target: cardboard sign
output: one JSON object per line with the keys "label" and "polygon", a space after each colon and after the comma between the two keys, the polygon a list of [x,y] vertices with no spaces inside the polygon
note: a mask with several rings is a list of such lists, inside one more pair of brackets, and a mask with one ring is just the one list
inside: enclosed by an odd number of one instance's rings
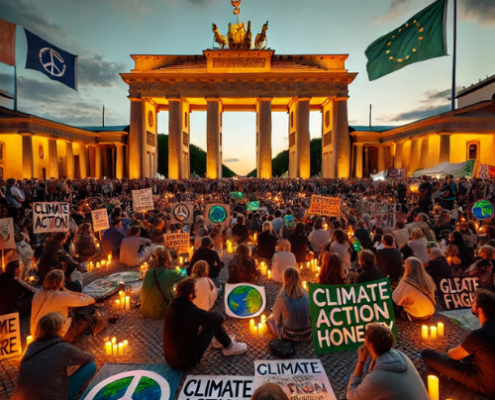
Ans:
{"label": "cardboard sign", "polygon": [[317,359],[298,359],[294,360],[259,360],[254,362],[255,370],[255,387],[257,388],[265,383],[270,382],[276,383],[281,386],[284,391],[290,400],[337,400],[333,390],[321,361]]}
{"label": "cardboard sign", "polygon": [[179,233],[175,234],[164,234],[164,245],[167,250],[171,249],[175,250],[179,254],[188,253],[190,244],[190,235],[187,233]]}
{"label": "cardboard sign", "polygon": [[254,377],[236,376],[201,376],[188,375],[179,394],[178,400],[249,400],[254,392]]}
{"label": "cardboard sign", "polygon": [[109,225],[108,214],[106,209],[100,209],[98,210],[93,210],[92,213],[93,227],[93,231],[96,232],[104,230],[109,229]]}
{"label": "cardboard sign", "polygon": [[33,231],[36,235],[37,233],[56,232],[65,232],[69,230],[69,223],[70,219],[69,212],[69,204],[61,202],[41,202],[33,204]]}
{"label": "cardboard sign", "polygon": [[335,216],[340,216],[340,208],[341,198],[335,198],[316,195],[312,195],[311,198],[310,208],[309,209],[308,214],[314,215]]}
{"label": "cardboard sign", "polygon": [[231,317],[240,319],[257,317],[262,314],[266,306],[266,298],[265,289],[263,286],[259,286],[248,283],[242,283],[238,284],[225,284],[225,310],[227,315]]}
{"label": "cardboard sign", "polygon": [[230,205],[226,204],[210,204],[206,206],[204,218],[207,225],[221,224],[226,227],[229,225],[230,219]]}
{"label": "cardboard sign", "polygon": [[11,357],[18,356],[22,355],[21,336],[20,326],[19,321],[19,313],[11,313],[13,314],[0,315],[0,360]]}
{"label": "cardboard sign", "polygon": [[253,202],[248,202],[247,205],[246,210],[249,211],[254,211],[259,210],[260,206],[260,202],[258,201],[251,201]]}
{"label": "cardboard sign", "polygon": [[175,203],[171,204],[170,221],[171,224],[189,223],[193,223],[194,207],[192,203],[184,203]]}
{"label": "cardboard sign", "polygon": [[0,220],[0,237],[3,239],[0,243],[0,248],[5,249],[12,249],[16,248],[14,235],[13,218],[5,218]]}
{"label": "cardboard sign", "polygon": [[380,280],[358,284],[338,285],[323,285],[310,283],[310,312],[313,330],[313,338],[317,354],[322,354],[337,351],[355,349],[359,347],[364,343],[365,335],[365,325],[371,322],[382,322],[388,326],[397,337],[389,279],[385,278]]}
{"label": "cardboard sign", "polygon": [[455,309],[470,308],[474,299],[474,293],[480,282],[479,277],[457,277],[453,278],[445,278],[440,281],[437,288],[445,306],[448,310]]}
{"label": "cardboard sign", "polygon": [[133,206],[133,210],[138,212],[151,210],[154,209],[154,204],[153,200],[152,189],[148,188],[149,189],[136,190],[132,190]]}

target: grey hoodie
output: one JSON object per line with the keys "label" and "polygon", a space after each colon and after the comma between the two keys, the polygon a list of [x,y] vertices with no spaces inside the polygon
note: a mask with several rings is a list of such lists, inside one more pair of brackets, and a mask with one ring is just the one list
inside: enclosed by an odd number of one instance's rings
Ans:
{"label": "grey hoodie", "polygon": [[428,400],[428,396],[423,382],[415,367],[409,358],[404,353],[393,349],[381,355],[375,360],[370,363],[369,372],[364,378],[353,375],[350,379],[347,391],[347,400],[353,400]]}

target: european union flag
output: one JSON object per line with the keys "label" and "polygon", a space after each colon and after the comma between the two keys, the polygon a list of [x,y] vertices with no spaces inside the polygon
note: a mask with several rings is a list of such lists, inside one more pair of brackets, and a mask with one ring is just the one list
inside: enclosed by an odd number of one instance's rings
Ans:
{"label": "european union flag", "polygon": [[51,44],[34,34],[25,29],[27,39],[28,47],[26,65],[26,69],[33,69],[43,73],[51,79],[58,81],[77,91],[77,60],[78,56],[69,53]]}

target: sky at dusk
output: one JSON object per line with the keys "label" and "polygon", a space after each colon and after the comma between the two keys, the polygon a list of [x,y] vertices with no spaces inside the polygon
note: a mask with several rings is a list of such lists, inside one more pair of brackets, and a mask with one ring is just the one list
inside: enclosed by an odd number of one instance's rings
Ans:
{"label": "sky at dusk", "polygon": [[[106,109],[105,125],[128,125],[130,107],[126,85],[118,74],[134,68],[130,54],[198,54],[214,45],[211,23],[216,23],[223,34],[227,34],[227,24],[236,21],[230,0],[0,0],[0,18],[18,24],[68,52],[79,55],[78,70],[78,92],[51,80],[39,72],[25,69],[26,53],[26,38],[23,30],[18,27],[16,49],[18,84],[18,110],[76,126],[101,125],[102,104]],[[242,22],[252,21],[253,35],[260,31],[262,24],[269,20],[268,46],[278,54],[349,54],[346,66],[349,72],[357,72],[358,76],[349,88],[350,98],[348,102],[350,125],[368,125],[369,104],[373,104],[373,125],[397,126],[449,110],[450,104],[453,0],[449,0],[447,30],[448,56],[414,64],[375,81],[368,82],[364,50],[376,39],[394,29],[433,1],[425,0],[242,0],[240,18]],[[457,84],[459,90],[495,73],[495,0],[459,0]],[[254,113],[225,113],[223,119],[223,162],[239,174],[246,174],[255,167],[256,117]],[[273,113],[272,156],[288,147],[287,113]],[[206,150],[206,112],[193,112],[191,116],[191,142]],[[0,63],[0,89],[12,92],[14,68]],[[321,113],[312,111],[310,125],[311,137],[321,137]],[[167,112],[161,112],[158,121],[159,133],[168,133]],[[3,101],[0,105],[11,107],[10,103]]]}

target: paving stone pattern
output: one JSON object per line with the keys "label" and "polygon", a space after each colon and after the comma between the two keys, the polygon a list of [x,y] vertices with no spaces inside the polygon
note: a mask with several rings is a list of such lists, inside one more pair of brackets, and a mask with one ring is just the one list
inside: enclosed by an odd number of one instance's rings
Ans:
{"label": "paving stone pattern", "polygon": [[[99,369],[106,363],[163,363],[162,338],[163,321],[141,317],[138,309],[139,291],[128,286],[131,291],[131,310],[116,310],[113,304],[118,294],[98,304],[101,314],[107,318],[115,315],[119,317],[115,324],[109,323],[107,328],[94,338],[86,334],[76,343],[80,348],[94,353]],[[249,349],[246,354],[232,357],[224,357],[221,350],[210,346],[199,365],[184,374],[175,397],[176,399],[187,374],[204,375],[254,375],[253,361],[261,359],[277,359],[269,352],[268,342],[276,338],[269,332],[262,338],[254,337],[249,330],[249,320],[228,318],[224,325],[228,333],[235,333],[237,341],[247,342]],[[435,314],[432,324],[442,321],[445,325],[446,336],[434,344],[421,341],[421,325],[397,320],[397,325],[399,338],[397,348],[409,356],[425,382],[428,372],[421,358],[421,351],[428,347],[443,351],[461,342],[469,332],[459,327],[446,317]],[[354,370],[357,359],[357,351],[343,351],[320,356],[336,395],[338,399],[345,399],[348,380]],[[16,382],[20,359],[19,357],[0,361],[0,400],[8,399],[12,393]],[[489,398],[469,392],[463,386],[444,378],[440,378],[441,399],[465,399],[480,400]],[[105,355],[104,343],[114,336],[120,341],[127,339],[129,343],[129,353],[121,357],[110,357]],[[264,314],[268,316],[282,285],[261,277],[258,284],[265,286],[268,306]],[[312,341],[295,344],[296,355],[291,358],[318,358]],[[85,283],[106,275],[107,271],[85,274]],[[29,318],[23,318],[21,322],[24,342],[29,330]],[[304,268],[302,272],[302,280],[314,281],[314,273]],[[213,310],[224,313],[223,296],[219,296]],[[113,262],[109,273],[134,269],[120,266]],[[225,282],[227,272],[225,267],[220,276],[220,281]]]}

